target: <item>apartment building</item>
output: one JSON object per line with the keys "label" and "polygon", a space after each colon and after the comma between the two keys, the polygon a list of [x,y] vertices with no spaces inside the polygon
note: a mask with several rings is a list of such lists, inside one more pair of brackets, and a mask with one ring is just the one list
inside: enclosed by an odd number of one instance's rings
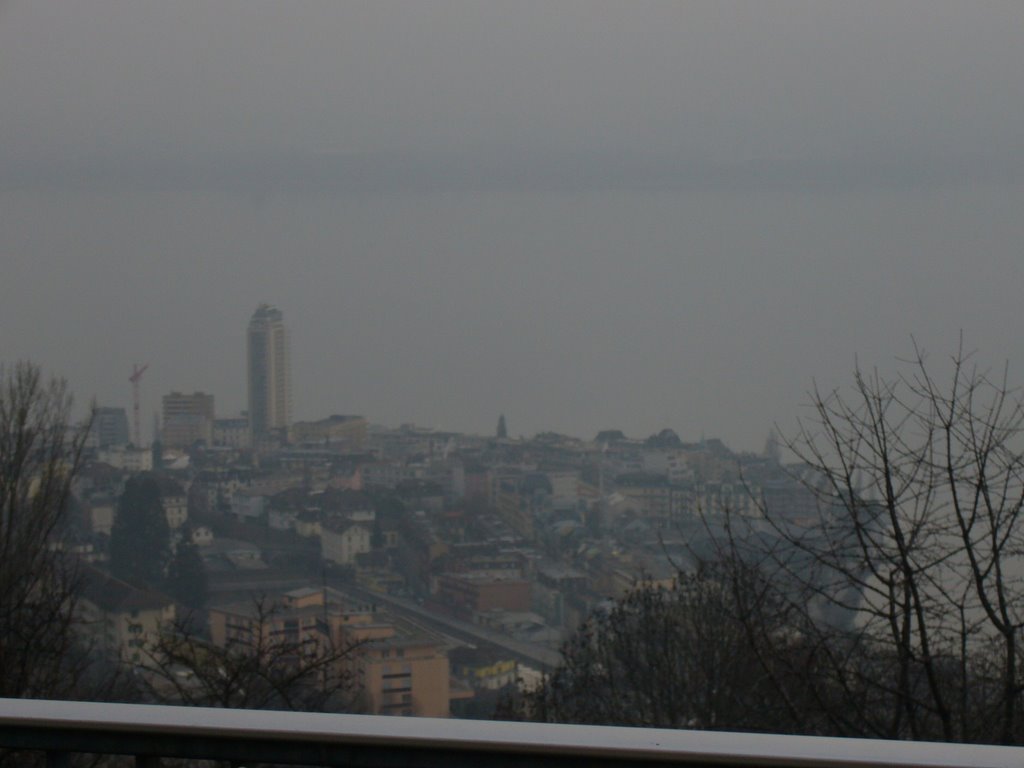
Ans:
{"label": "apartment building", "polygon": [[308,642],[314,646],[350,649],[339,662],[349,668],[361,690],[364,709],[370,714],[412,715],[432,717],[448,717],[450,705],[449,663],[444,645],[437,639],[405,625],[393,617],[331,588],[301,588],[271,597],[261,607],[251,601],[215,607],[208,611],[211,640],[215,646],[226,647],[231,644],[254,645],[261,632],[265,644],[281,638],[294,642]]}
{"label": "apartment building", "polygon": [[134,665],[142,664],[147,658],[146,649],[156,638],[161,627],[174,621],[176,613],[173,598],[153,590],[140,589],[86,565],[82,570],[83,591],[77,607],[79,626],[95,650]]}
{"label": "apartment building", "polygon": [[198,442],[209,444],[213,443],[214,399],[213,395],[197,392],[190,394],[183,394],[179,392],[173,392],[162,397],[163,428],[161,432],[161,440],[165,448],[185,449]]}

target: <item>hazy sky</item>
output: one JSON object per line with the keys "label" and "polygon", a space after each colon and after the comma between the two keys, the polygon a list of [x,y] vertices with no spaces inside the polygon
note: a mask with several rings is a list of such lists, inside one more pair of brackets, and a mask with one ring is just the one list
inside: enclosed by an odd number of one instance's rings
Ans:
{"label": "hazy sky", "polygon": [[686,439],[717,435],[736,448],[759,448],[772,422],[791,425],[813,377],[828,385],[847,380],[855,359],[890,371],[914,335],[937,357],[953,351],[959,330],[987,362],[1009,361],[1024,383],[1024,44],[1024,3],[919,1],[500,2],[237,0],[0,0],[0,359],[30,358],[68,378],[79,400],[129,406],[131,363],[151,363],[143,383],[146,432],[161,395],[173,389],[212,391],[221,415],[245,407],[245,325],[259,301],[277,304],[291,332],[296,416],[361,413],[373,421],[491,432],[503,411],[513,435],[551,429],[589,437],[603,427],[640,436],[670,425]]}

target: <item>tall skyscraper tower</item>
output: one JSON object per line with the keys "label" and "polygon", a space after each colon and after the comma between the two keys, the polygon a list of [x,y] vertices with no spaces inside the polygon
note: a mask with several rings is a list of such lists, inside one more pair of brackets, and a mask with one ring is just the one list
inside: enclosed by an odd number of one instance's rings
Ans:
{"label": "tall skyscraper tower", "polygon": [[250,428],[254,436],[263,435],[273,430],[288,428],[291,417],[291,388],[288,338],[281,311],[268,304],[261,304],[254,313],[248,326],[248,396]]}

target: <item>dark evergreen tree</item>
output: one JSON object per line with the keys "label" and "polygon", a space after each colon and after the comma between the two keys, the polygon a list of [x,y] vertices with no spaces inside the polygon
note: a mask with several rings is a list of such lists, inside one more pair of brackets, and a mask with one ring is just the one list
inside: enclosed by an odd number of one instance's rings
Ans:
{"label": "dark evergreen tree", "polygon": [[496,432],[496,437],[499,439],[504,439],[508,437],[506,422],[504,414],[500,414]]}
{"label": "dark evergreen tree", "polygon": [[375,517],[371,537],[371,550],[378,551],[384,548],[385,539],[380,519]]}
{"label": "dark evergreen tree", "polygon": [[110,559],[111,571],[116,577],[134,584],[144,584],[155,588],[163,584],[167,565],[170,558],[169,530],[158,487],[155,477],[149,473],[142,473],[129,479],[120,500],[118,511],[111,533],[110,548]]}
{"label": "dark evergreen tree", "polygon": [[682,446],[682,442],[675,431],[670,428],[665,428],[656,434],[652,435],[646,439],[645,445],[654,448],[678,448]]}
{"label": "dark evergreen tree", "polygon": [[207,596],[207,578],[204,563],[197,547],[186,534],[185,538],[178,545],[168,566],[166,584],[167,593],[183,604],[191,608],[201,608],[205,603]]}
{"label": "dark evergreen tree", "polygon": [[627,439],[625,435],[621,430],[615,429],[609,429],[598,432],[594,442],[601,443],[611,443],[623,441]]}

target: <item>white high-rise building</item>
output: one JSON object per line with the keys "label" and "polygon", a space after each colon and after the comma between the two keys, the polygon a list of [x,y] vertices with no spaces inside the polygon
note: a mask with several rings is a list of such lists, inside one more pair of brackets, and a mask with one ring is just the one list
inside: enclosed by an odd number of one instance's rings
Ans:
{"label": "white high-rise building", "polygon": [[266,304],[261,304],[254,313],[248,326],[248,395],[250,428],[254,436],[260,436],[276,429],[287,429],[291,419],[291,387],[288,337],[280,310]]}

